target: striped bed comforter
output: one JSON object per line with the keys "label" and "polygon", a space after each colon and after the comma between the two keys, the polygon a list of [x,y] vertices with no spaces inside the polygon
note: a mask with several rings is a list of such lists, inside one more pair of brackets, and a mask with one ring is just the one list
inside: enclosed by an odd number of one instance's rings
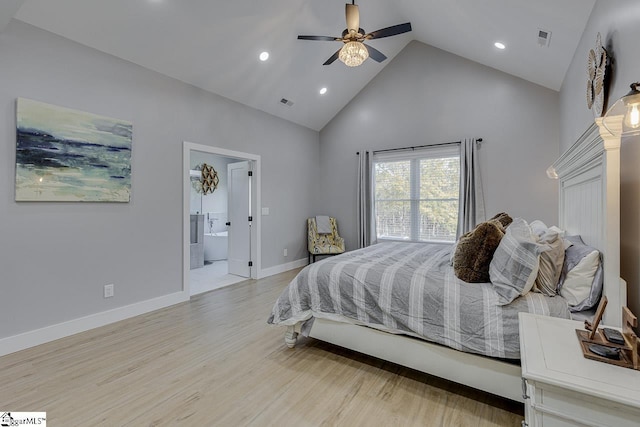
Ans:
{"label": "striped bed comforter", "polygon": [[452,246],[397,242],[382,243],[323,260],[305,267],[287,287],[275,303],[268,324],[291,325],[316,317],[368,326],[394,333],[400,333],[418,337],[464,351],[494,357],[516,359],[520,357],[519,345],[518,312],[527,312],[565,318],[570,317],[566,302],[561,296],[551,297],[531,292],[505,306],[498,305],[498,297],[490,283],[467,283],[457,279],[449,262]]}

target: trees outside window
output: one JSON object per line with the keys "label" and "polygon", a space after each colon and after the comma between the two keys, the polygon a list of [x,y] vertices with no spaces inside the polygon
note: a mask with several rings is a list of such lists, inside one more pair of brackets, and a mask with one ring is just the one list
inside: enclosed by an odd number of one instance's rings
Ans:
{"label": "trees outside window", "polygon": [[459,148],[439,148],[416,152],[375,155],[374,161],[374,202],[377,236],[379,240],[438,241],[455,242],[458,219],[460,168]]}

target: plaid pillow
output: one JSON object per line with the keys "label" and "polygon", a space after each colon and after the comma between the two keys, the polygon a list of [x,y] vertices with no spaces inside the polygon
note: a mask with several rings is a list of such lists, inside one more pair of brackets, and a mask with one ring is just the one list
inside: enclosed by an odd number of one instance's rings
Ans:
{"label": "plaid pillow", "polygon": [[536,279],[539,267],[539,257],[542,252],[550,248],[546,245],[538,244],[527,222],[517,217],[507,229],[495,252],[489,268],[490,279],[494,289],[499,296],[500,305],[507,305],[519,296],[523,295],[530,291]]}

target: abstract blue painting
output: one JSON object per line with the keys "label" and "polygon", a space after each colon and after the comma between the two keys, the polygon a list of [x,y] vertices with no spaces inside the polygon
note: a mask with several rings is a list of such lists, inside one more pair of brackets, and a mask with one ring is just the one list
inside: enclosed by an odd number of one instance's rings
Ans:
{"label": "abstract blue painting", "polygon": [[59,201],[106,202],[129,202],[131,190],[131,165],[132,123],[27,99],[19,98],[17,102],[16,185],[16,201]]}

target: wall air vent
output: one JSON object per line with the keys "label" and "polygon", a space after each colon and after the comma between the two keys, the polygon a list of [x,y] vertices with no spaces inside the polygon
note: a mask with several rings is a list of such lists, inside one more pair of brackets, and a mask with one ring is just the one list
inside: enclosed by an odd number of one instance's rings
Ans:
{"label": "wall air vent", "polygon": [[549,47],[550,43],[551,35],[551,31],[546,30],[538,28],[538,32],[537,41],[538,45],[542,47]]}
{"label": "wall air vent", "polygon": [[288,106],[292,106],[293,104],[293,102],[285,98],[283,98],[280,100],[280,104],[281,103]]}

